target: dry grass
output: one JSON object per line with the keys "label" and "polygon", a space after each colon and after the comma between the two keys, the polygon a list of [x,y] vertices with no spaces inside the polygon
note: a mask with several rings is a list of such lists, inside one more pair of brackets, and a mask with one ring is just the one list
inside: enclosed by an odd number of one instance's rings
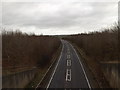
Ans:
{"label": "dry grass", "polygon": [[119,44],[120,42],[120,38],[118,34],[120,34],[120,28],[118,26],[114,26],[114,27],[107,29],[103,30],[105,31],[99,32],[94,32],[86,34],[86,33],[75,35],[71,35],[64,38],[64,39],[68,40],[77,45],[80,50],[78,51],[82,51],[81,54],[91,71],[94,75],[99,84],[99,86],[103,88],[110,87],[103,73],[102,69],[101,62],[119,62],[120,52]]}
{"label": "dry grass", "polygon": [[11,32],[5,31],[3,31],[2,36],[2,59],[3,63],[2,61],[3,72],[5,70],[11,70],[15,71],[21,68],[27,68],[25,67],[29,68],[38,67],[43,68],[48,64],[49,64],[52,58],[54,53],[56,53],[57,49],[59,48],[60,44],[61,43],[59,38],[51,36],[42,36],[30,35],[19,32],[18,31],[14,32],[10,31]]}
{"label": "dry grass", "polygon": [[105,29],[104,31],[100,32],[93,32],[88,34],[84,34],[72,35],[68,37],[64,38],[71,41],[72,41],[72,42],[77,44],[85,53],[88,56],[92,59],[93,59],[99,62],[108,61],[118,61],[118,59],[120,56],[119,52],[120,53],[119,45],[120,41],[118,33],[120,33],[120,32],[118,32],[120,29],[118,26],[114,26],[113,28],[109,29]]}

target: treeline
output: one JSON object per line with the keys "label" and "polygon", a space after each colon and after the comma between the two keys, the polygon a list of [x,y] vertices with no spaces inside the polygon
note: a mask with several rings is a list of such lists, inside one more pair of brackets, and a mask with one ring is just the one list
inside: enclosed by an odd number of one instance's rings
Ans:
{"label": "treeline", "polygon": [[78,45],[86,54],[88,56],[91,58],[100,62],[103,61],[118,61],[118,60],[120,56],[119,45],[120,41],[119,36],[120,32],[118,32],[120,29],[118,26],[114,26],[114,27],[107,29],[106,29],[101,32],[92,32],[87,34],[83,34],[73,35],[66,37],[65,39],[69,40]]}
{"label": "treeline", "polygon": [[56,37],[50,36],[46,36],[40,35],[42,36],[30,35],[26,34],[19,31],[14,31],[16,32],[11,31],[7,32],[9,31],[3,31],[2,34],[2,61],[3,69],[9,67],[7,68],[11,67],[15,68],[18,67],[31,67],[36,66],[41,67],[41,68],[46,66],[51,60],[53,56],[53,54],[57,51],[59,47],[61,42],[59,41],[61,40]]}
{"label": "treeline", "polygon": [[116,86],[111,86],[110,83],[111,83],[109,79],[111,77],[105,77],[106,72],[102,69],[105,69],[102,67],[102,63],[107,62],[113,63],[117,63],[119,61],[120,55],[120,35],[119,37],[120,33],[120,28],[118,26],[114,26],[114,27],[107,29],[102,30],[104,31],[98,32],[84,33],[76,35],[71,35],[63,38],[75,44],[78,48],[77,48],[81,55],[83,62],[86,63],[87,66],[90,70],[95,78],[96,81],[98,85],[97,87],[105,88],[109,88],[111,87],[116,88]]}

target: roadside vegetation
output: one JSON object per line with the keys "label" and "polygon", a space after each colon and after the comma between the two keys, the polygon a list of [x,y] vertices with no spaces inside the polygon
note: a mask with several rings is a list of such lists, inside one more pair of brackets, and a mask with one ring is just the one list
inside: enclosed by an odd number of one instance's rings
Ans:
{"label": "roadside vegetation", "polygon": [[8,31],[4,30],[2,33],[2,61],[3,75],[10,74],[14,72],[16,72],[29,69],[31,68],[35,68],[37,67],[41,68],[41,69],[46,67],[51,61],[53,57],[53,56],[56,52],[60,46],[60,42],[61,43],[59,38],[52,36],[42,36],[44,35],[37,36],[33,34],[29,35],[25,33],[23,33],[19,31]]}
{"label": "roadside vegetation", "polygon": [[119,54],[120,52],[118,49],[118,33],[119,27],[117,26],[115,26],[109,29],[105,29],[104,31],[100,32],[93,32],[86,34],[82,33],[84,34],[72,35],[68,37],[66,37],[66,39],[71,41],[77,44],[86,54],[88,56],[91,58],[100,62],[103,61],[118,61],[118,56],[120,56]]}
{"label": "roadside vegetation", "polygon": [[[120,37],[119,38],[120,31],[119,33],[120,27],[119,29],[118,25],[116,25],[110,28],[106,29],[105,29],[100,32],[96,32],[84,33],[75,35],[71,35],[64,38],[65,39],[73,43],[78,47],[79,51],[86,62],[88,66],[94,75],[96,79],[99,83],[99,86],[103,88],[108,87],[109,87],[109,83],[108,85],[107,82],[112,82],[107,80],[111,78],[109,77],[108,76],[106,81],[106,78],[104,76],[102,68],[103,68],[101,63],[107,62],[108,63],[116,63],[116,66],[119,62],[120,63],[119,59],[120,57],[120,47],[119,49]],[[113,86],[112,86],[112,87],[116,88]]]}

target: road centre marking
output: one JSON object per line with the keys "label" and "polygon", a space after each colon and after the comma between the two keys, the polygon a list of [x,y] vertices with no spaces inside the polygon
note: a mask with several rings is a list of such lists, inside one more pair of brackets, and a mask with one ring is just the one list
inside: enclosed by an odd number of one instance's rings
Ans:
{"label": "road centre marking", "polygon": [[67,66],[71,66],[71,60],[67,60]]}
{"label": "road centre marking", "polygon": [[70,55],[67,55],[67,59],[70,59]]}
{"label": "road centre marking", "polygon": [[71,69],[67,69],[66,72],[66,81],[71,81]]}

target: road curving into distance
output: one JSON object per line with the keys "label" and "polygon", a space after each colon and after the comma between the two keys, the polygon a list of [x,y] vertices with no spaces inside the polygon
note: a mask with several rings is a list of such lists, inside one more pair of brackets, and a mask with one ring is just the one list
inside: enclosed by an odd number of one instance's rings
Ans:
{"label": "road curving into distance", "polygon": [[68,42],[64,40],[61,40],[63,45],[61,53],[58,61],[52,73],[47,85],[47,88],[87,88],[91,89],[91,86],[88,79],[85,71],[83,66],[77,53],[73,46]]}

